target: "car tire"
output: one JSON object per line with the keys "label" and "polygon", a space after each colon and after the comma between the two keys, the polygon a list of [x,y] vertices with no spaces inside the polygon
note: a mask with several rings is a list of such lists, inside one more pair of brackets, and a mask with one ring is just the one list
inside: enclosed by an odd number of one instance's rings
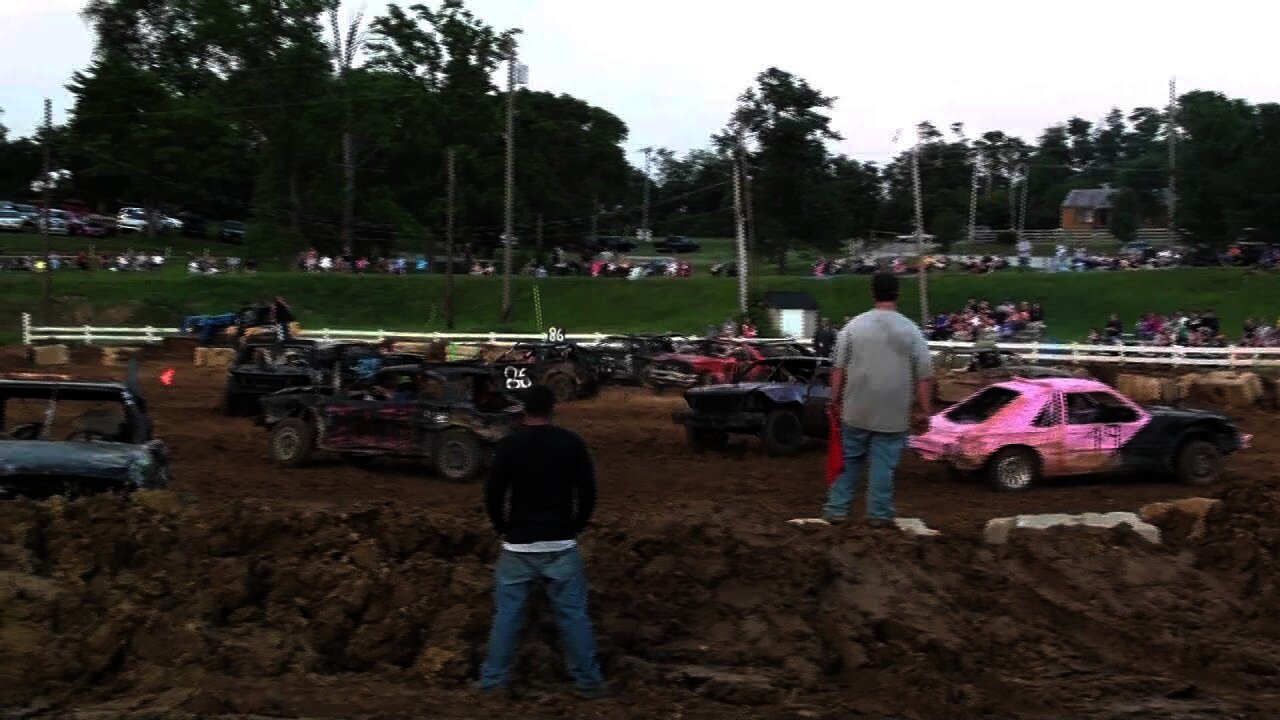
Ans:
{"label": "car tire", "polygon": [[437,437],[435,464],[438,474],[447,479],[457,481],[471,480],[482,473],[485,465],[482,446],[474,434],[466,430],[455,428],[443,432]]}
{"label": "car tire", "polygon": [[1179,481],[1192,485],[1210,485],[1220,478],[1222,467],[1222,459],[1220,451],[1210,442],[1203,440],[1193,440],[1181,446],[1175,458],[1175,472]]}
{"label": "car tire", "polygon": [[311,423],[299,418],[289,418],[278,423],[273,429],[271,437],[271,451],[274,462],[283,467],[298,467],[305,463],[313,450],[315,431]]}
{"label": "car tire", "polygon": [[697,453],[702,453],[708,451],[720,451],[725,449],[729,442],[729,434],[725,431],[712,428],[702,428],[685,426],[686,438],[691,448]]}
{"label": "car tire", "polygon": [[999,451],[988,461],[986,469],[987,479],[995,489],[1005,492],[1014,492],[1024,490],[1038,482],[1040,475],[1040,461],[1035,452],[1025,447],[1008,447]]}
{"label": "car tire", "polygon": [[793,456],[797,454],[803,449],[805,442],[804,428],[799,413],[783,408],[778,408],[770,411],[766,417],[765,425],[762,435],[763,444],[767,453],[773,456]]}
{"label": "car tire", "polygon": [[544,383],[552,392],[557,402],[560,403],[572,401],[576,398],[577,390],[577,386],[573,378],[566,374],[562,373],[556,373],[545,378]]}

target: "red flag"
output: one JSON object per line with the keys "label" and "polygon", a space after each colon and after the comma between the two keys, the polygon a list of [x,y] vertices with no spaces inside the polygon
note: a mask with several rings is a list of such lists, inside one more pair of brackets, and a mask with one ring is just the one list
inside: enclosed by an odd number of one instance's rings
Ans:
{"label": "red flag", "polygon": [[172,368],[167,368],[160,374],[159,378],[162,385],[167,386],[172,385],[176,374],[176,370]]}
{"label": "red flag", "polygon": [[843,469],[843,457],[841,423],[833,419],[830,423],[826,468],[826,488],[833,486]]}

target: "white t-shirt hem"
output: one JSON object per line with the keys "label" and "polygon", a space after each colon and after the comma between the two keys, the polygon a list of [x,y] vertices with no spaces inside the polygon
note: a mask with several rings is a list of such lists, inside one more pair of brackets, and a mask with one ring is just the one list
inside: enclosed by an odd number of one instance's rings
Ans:
{"label": "white t-shirt hem", "polygon": [[520,553],[541,553],[560,552],[571,549],[577,546],[576,539],[569,539],[565,540],[541,541],[530,543],[516,544],[504,542],[502,544],[503,549],[508,551]]}

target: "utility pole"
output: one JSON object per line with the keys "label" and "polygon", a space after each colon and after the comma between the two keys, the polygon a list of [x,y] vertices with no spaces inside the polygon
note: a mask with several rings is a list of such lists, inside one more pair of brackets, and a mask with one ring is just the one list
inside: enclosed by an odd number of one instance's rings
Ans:
{"label": "utility pole", "polygon": [[43,174],[43,206],[39,216],[40,230],[42,238],[44,261],[45,266],[42,281],[42,315],[46,325],[52,325],[52,268],[50,264],[51,253],[49,235],[49,226],[51,203],[52,171],[52,101],[47,97],[44,101]]}
{"label": "utility pole", "polygon": [[928,307],[927,270],[924,260],[924,229],[919,166],[919,140],[911,151],[911,168],[913,192],[916,242],[919,259],[918,281],[921,316],[921,327],[924,328],[928,323]]}
{"label": "utility pole", "polygon": [[641,235],[641,241],[646,241],[651,239],[649,224],[650,184],[650,158],[653,148],[651,147],[645,147],[640,150],[644,153],[642,204]]}
{"label": "utility pole", "polygon": [[360,26],[362,22],[362,13],[357,13],[348,26],[345,39],[339,24],[338,5],[336,2],[330,9],[329,16],[333,37],[335,66],[341,82],[344,102],[344,121],[342,141],[343,183],[343,203],[340,229],[344,255],[349,257],[353,254],[354,238],[354,201],[356,178],[354,143],[352,131],[354,116],[347,80],[361,42]]}
{"label": "utility pole", "polygon": [[1169,82],[1168,137],[1169,165],[1168,194],[1168,218],[1169,242],[1174,243],[1177,238],[1176,214],[1177,202],[1176,167],[1178,124],[1178,102],[1176,88],[1176,78],[1171,78]]}
{"label": "utility pole", "polygon": [[976,224],[977,202],[979,186],[980,157],[975,153],[972,158],[973,165],[972,169],[971,188],[967,237],[970,244],[976,243]]}
{"label": "utility pole", "polygon": [[514,174],[515,150],[514,133],[515,95],[516,87],[525,71],[517,62],[517,56],[514,41],[510,41],[508,57],[508,70],[506,120],[506,151],[504,229],[502,240],[504,246],[503,255],[504,268],[503,276],[501,320],[504,324],[510,321],[512,313],[511,288],[514,236]]}
{"label": "utility pole", "polygon": [[747,255],[753,274],[751,279],[755,280],[758,273],[756,261],[758,257],[756,243],[757,239],[754,218],[752,194],[752,178],[750,166],[744,149],[743,154],[743,173],[742,177],[744,200],[746,235],[748,248]]}
{"label": "utility pole", "polygon": [[1016,236],[1018,241],[1021,242],[1025,228],[1029,189],[1029,174],[1030,170],[1028,165],[1024,165],[1022,175],[1022,190],[1016,228]]}
{"label": "utility pole", "polygon": [[455,223],[456,172],[455,167],[455,149],[451,145],[447,151],[446,167],[447,173],[446,202],[446,280],[445,319],[446,329],[453,330],[455,321],[454,235]]}
{"label": "utility pole", "polygon": [[742,159],[741,133],[739,129],[733,152],[733,191],[736,247],[737,253],[737,269],[740,313],[745,314],[748,309],[748,276],[749,268],[746,247],[745,226],[745,218],[743,200],[743,183],[744,165]]}

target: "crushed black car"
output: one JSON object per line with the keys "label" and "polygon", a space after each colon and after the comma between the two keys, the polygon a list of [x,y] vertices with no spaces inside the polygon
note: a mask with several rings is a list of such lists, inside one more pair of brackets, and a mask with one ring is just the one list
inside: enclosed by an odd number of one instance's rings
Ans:
{"label": "crushed black car", "polygon": [[250,416],[258,413],[258,402],[261,397],[288,387],[307,387],[329,384],[346,385],[371,376],[383,366],[415,363],[426,359],[412,354],[384,352],[379,346],[368,343],[321,343],[310,340],[291,340],[282,342],[262,342],[248,343],[239,349],[235,360],[228,370],[223,405],[224,412],[229,415]]}
{"label": "crushed black car", "polygon": [[672,334],[658,335],[616,335],[603,338],[600,342],[587,346],[586,349],[598,356],[602,380],[607,383],[637,385],[643,384],[646,370],[656,356],[674,353],[694,342],[683,336]]}
{"label": "crushed black car", "polygon": [[523,409],[519,402],[499,388],[499,381],[488,368],[464,365],[439,364],[431,367],[418,364],[384,367],[368,379],[343,389],[328,386],[289,388],[261,398],[262,413],[257,422],[271,431],[271,455],[280,466],[297,467],[307,462],[317,450],[338,453],[355,462],[371,461],[379,457],[418,458],[431,462],[441,476],[457,481],[475,478],[489,466],[494,444],[518,427]]}
{"label": "crushed black car", "polygon": [[766,358],[743,366],[736,376],[753,380],[690,388],[684,395],[688,409],[674,413],[673,420],[684,427],[690,444],[696,451],[725,448],[732,434],[759,436],[768,454],[780,456],[794,455],[802,450],[808,438],[826,438],[828,430],[827,408],[831,396],[829,359],[803,356]]}
{"label": "crushed black car", "polygon": [[493,363],[495,370],[502,374],[505,390],[516,391],[538,384],[546,385],[552,390],[558,402],[591,397],[597,393],[605,374],[605,365],[602,357],[598,352],[571,342],[524,342],[516,344]]}
{"label": "crushed black car", "polygon": [[153,437],[153,427],[141,395],[128,384],[116,381],[77,379],[68,375],[9,375],[0,379],[0,462],[0,499],[20,497],[42,499],[56,495],[77,496],[105,492],[165,487],[169,482],[170,460],[165,444]]}

